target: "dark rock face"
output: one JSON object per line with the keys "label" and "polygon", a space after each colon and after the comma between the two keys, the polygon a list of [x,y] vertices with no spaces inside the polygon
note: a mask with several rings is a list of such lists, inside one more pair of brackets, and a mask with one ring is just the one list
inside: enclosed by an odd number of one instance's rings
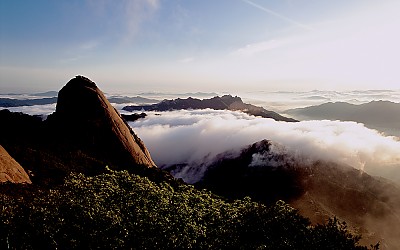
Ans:
{"label": "dark rock face", "polygon": [[271,203],[281,199],[289,202],[300,197],[304,194],[305,190],[303,181],[306,174],[295,161],[288,160],[286,155],[271,152],[272,142],[264,140],[244,148],[239,152],[228,152],[218,155],[211,165],[207,169],[202,179],[197,184],[199,187],[208,189],[220,195],[234,199],[249,196],[256,200],[267,203]]}
{"label": "dark rock face", "polygon": [[49,116],[48,121],[49,125],[54,132],[55,139],[64,144],[70,145],[91,153],[105,162],[114,163],[120,166],[123,165],[129,166],[131,164],[149,167],[154,167],[155,165],[148,151],[143,143],[122,118],[120,114],[114,109],[104,95],[91,80],[82,76],[77,76],[68,82],[60,91],[58,97],[56,112]]}
{"label": "dark rock face", "polygon": [[0,183],[6,182],[17,183],[31,183],[31,181],[28,175],[19,163],[15,161],[1,145],[0,146]]}
{"label": "dark rock face", "polygon": [[202,100],[190,97],[185,99],[180,98],[171,100],[165,100],[157,104],[148,105],[140,106],[127,106],[122,109],[132,112],[133,111],[138,111],[142,110],[147,111],[167,111],[171,110],[194,109],[207,109],[222,110],[241,111],[250,115],[259,116],[265,118],[271,118],[277,121],[296,122],[297,120],[291,118],[285,117],[275,112],[267,110],[262,107],[260,107],[250,104],[243,103],[242,99],[236,96],[234,97],[230,95],[225,95],[220,97],[218,96],[208,99],[204,99]]}

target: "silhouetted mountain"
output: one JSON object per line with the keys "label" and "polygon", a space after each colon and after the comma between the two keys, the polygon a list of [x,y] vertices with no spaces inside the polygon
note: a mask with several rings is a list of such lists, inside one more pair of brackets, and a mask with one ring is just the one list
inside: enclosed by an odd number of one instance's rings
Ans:
{"label": "silhouetted mountain", "polygon": [[228,152],[218,155],[210,165],[192,166],[179,165],[170,167],[169,170],[176,173],[181,171],[188,175],[202,174],[198,170],[206,168],[203,178],[194,185],[200,188],[205,188],[215,193],[233,200],[249,196],[258,201],[269,204],[281,199],[289,203],[300,210],[300,213],[309,218],[315,223],[322,223],[328,218],[334,216],[346,221],[354,230],[365,233],[364,239],[370,243],[380,241],[390,247],[386,249],[393,249],[400,246],[397,235],[400,230],[400,186],[382,178],[372,176],[348,166],[344,166],[333,163],[320,161],[313,161],[305,157],[295,156],[284,148],[264,139],[237,152]]}
{"label": "silhouetted mountain", "polygon": [[4,182],[19,183],[31,183],[31,181],[28,175],[20,164],[13,159],[4,148],[0,145],[0,183]]}
{"label": "silhouetted mountain", "polygon": [[217,96],[209,99],[204,99],[202,100],[190,97],[186,99],[181,99],[165,100],[157,104],[140,106],[127,106],[123,108],[123,110],[132,112],[133,111],[138,111],[142,110],[149,111],[168,111],[172,110],[193,109],[205,109],[224,110],[241,111],[250,115],[259,116],[266,118],[271,118],[278,121],[296,122],[296,120],[282,116],[275,112],[267,110],[261,107],[256,106],[249,104],[243,103],[240,97],[228,95],[225,95],[221,97]]}
{"label": "silhouetted mountain", "polygon": [[0,98],[0,107],[15,107],[24,106],[43,105],[52,104],[57,102],[57,97],[51,97],[51,98],[31,99],[23,99],[23,100],[7,98]]}
{"label": "silhouetted mountain", "polygon": [[96,152],[102,159],[123,164],[130,164],[141,165],[151,167],[156,166],[151,158],[149,153],[143,143],[121,117],[119,113],[111,105],[104,95],[97,87],[95,83],[84,77],[78,76],[68,82],[59,92],[56,110],[47,120],[50,126],[56,127],[56,133],[61,135],[60,139],[68,142],[81,149],[86,149],[90,152]]}
{"label": "silhouetted mountain", "polygon": [[360,122],[366,125],[367,127],[380,130],[389,134],[400,136],[400,103],[396,103],[388,101],[373,101],[368,103],[357,105],[341,102],[332,103],[332,102],[327,103],[316,106],[311,106],[309,107],[288,110],[285,112],[299,119],[323,119]]}

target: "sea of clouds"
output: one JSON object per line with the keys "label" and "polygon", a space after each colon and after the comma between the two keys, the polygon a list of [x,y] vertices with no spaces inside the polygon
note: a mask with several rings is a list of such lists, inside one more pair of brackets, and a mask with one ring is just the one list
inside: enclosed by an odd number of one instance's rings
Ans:
{"label": "sea of clouds", "polygon": [[149,112],[146,118],[130,123],[133,129],[145,143],[157,165],[163,167],[183,163],[194,165],[202,164],[212,160],[215,156],[224,152],[237,150],[264,139],[270,140],[281,145],[294,154],[310,157],[310,159],[331,161],[349,165],[373,175],[378,175],[400,182],[400,141],[398,137],[385,136],[377,131],[366,128],[363,124],[352,122],[328,121],[306,121],[294,123],[278,122],[271,119],[250,116],[241,112],[207,110],[185,110],[165,112]]}
{"label": "sea of clouds", "polygon": [[[148,112],[148,117],[129,124],[145,143],[158,166],[163,167],[183,163],[195,166],[212,160],[217,155],[227,151],[238,150],[263,139],[267,139],[285,147],[296,155],[304,155],[313,159],[319,159],[346,164],[365,171],[370,174],[382,176],[400,182],[400,138],[387,136],[375,130],[366,128],[363,124],[352,122],[328,121],[304,121],[296,123],[279,122],[269,119],[250,116],[241,112],[208,110],[185,110],[166,112]],[[273,92],[268,99],[283,102],[295,96],[303,103],[307,99],[318,99],[323,96],[332,100],[344,98],[349,99],[356,98],[360,100],[363,95],[364,101],[377,98],[388,99],[396,99],[398,92],[388,91],[367,91],[346,93],[315,91],[301,94],[297,92]],[[25,113],[33,115],[43,115],[44,118],[55,110],[55,104],[7,108],[12,111]],[[115,104],[119,112],[125,104]]]}

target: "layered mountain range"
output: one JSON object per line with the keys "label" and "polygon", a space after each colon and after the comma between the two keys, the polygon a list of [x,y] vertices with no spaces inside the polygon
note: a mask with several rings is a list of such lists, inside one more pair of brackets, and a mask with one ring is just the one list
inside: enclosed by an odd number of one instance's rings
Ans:
{"label": "layered mountain range", "polygon": [[131,112],[134,111],[166,111],[188,109],[207,109],[222,110],[241,111],[247,114],[255,116],[259,116],[265,118],[270,118],[279,121],[292,122],[296,122],[297,120],[291,118],[285,117],[273,111],[266,110],[265,108],[256,106],[255,105],[243,103],[242,99],[236,96],[234,97],[230,95],[226,95],[222,96],[216,96],[212,98],[208,99],[199,99],[190,97],[185,99],[178,98],[178,99],[167,100],[167,99],[157,104],[137,106],[133,105],[124,107],[123,110]]}

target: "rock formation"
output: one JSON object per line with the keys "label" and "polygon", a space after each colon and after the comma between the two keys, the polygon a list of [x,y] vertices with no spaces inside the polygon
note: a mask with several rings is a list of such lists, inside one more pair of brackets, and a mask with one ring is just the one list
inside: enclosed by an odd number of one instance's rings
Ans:
{"label": "rock formation", "polygon": [[28,175],[19,163],[15,161],[1,145],[0,146],[0,182],[23,183],[31,183],[31,181]]}
{"label": "rock formation", "polygon": [[49,125],[53,131],[54,136],[58,143],[71,146],[90,153],[107,163],[114,164],[121,166],[128,166],[132,164],[148,167],[154,167],[155,165],[149,153],[141,139],[136,135],[117,111],[112,106],[94,82],[82,76],[77,76],[69,81],[59,92],[56,110],[48,119]]}

